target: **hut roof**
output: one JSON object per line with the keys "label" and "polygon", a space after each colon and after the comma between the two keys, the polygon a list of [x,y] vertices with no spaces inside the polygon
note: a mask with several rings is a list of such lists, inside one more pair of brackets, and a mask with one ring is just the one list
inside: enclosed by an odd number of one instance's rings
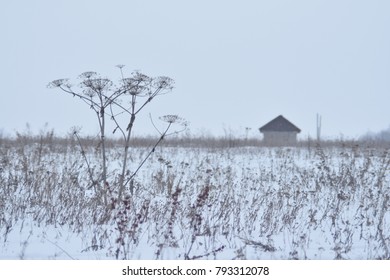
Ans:
{"label": "hut roof", "polygon": [[301,130],[281,115],[279,115],[279,116],[269,122],[260,128],[260,132],[271,132],[269,131],[278,132],[297,132],[297,133],[301,132]]}

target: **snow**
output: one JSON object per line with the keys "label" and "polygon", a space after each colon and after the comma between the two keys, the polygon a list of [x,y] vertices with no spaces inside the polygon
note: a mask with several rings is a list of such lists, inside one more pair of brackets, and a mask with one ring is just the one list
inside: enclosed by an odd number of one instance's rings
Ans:
{"label": "snow", "polygon": [[[264,147],[216,148],[186,148],[158,147],[135,178],[135,192],[126,200],[128,204],[115,204],[107,219],[107,206],[102,205],[101,192],[89,187],[89,179],[85,163],[77,147],[21,146],[1,147],[0,184],[0,259],[88,259],[267,259],[271,260],[296,259],[390,259],[390,187],[390,154],[379,148],[348,147],[306,148],[268,148]],[[115,184],[121,165],[121,150],[113,147],[109,153],[109,166],[111,198],[115,199]],[[134,170],[147,152],[147,148],[133,148],[131,152],[130,170]],[[99,168],[99,153],[92,149],[86,153],[97,175]]]}

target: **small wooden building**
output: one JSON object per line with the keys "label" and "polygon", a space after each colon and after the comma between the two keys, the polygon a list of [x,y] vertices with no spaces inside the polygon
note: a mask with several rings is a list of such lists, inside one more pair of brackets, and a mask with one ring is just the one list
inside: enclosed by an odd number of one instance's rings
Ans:
{"label": "small wooden building", "polygon": [[295,144],[297,141],[297,134],[301,132],[301,130],[281,115],[280,115],[263,126],[259,128],[260,132],[263,133],[263,139],[264,143],[271,145],[282,145]]}

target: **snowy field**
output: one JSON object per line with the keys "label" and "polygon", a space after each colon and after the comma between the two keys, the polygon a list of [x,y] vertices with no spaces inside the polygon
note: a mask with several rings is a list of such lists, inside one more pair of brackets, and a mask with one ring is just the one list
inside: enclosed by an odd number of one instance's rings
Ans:
{"label": "snowy field", "polygon": [[[156,149],[135,178],[133,195],[127,190],[125,201],[117,203],[115,186],[121,166],[120,161],[121,149],[110,148],[108,163],[109,172],[108,205],[103,204],[102,190],[92,186],[83,157],[76,145],[59,146],[52,144],[20,144],[0,145],[0,259],[258,259],[390,259],[390,154],[385,149],[353,147],[269,148],[264,147],[216,148],[183,148],[161,147]],[[131,169],[135,169],[148,151],[145,147],[131,150]],[[98,152],[91,148],[86,153],[94,173],[99,174]]]}

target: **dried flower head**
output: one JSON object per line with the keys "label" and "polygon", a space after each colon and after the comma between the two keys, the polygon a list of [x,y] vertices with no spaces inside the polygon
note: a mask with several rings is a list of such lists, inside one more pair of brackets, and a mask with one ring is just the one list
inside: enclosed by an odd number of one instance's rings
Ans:
{"label": "dried flower head", "polygon": [[150,82],[151,80],[152,79],[148,76],[144,74],[137,70],[138,71],[134,71],[132,74],[133,79],[137,80],[139,82]]}
{"label": "dried flower head", "polygon": [[84,90],[84,95],[85,95],[92,99],[96,94],[96,92],[90,88],[88,88]]}
{"label": "dried flower head", "polygon": [[150,87],[152,80],[153,79],[147,76],[137,71],[133,72],[131,77],[122,79],[123,85],[125,89],[125,91],[131,95],[144,96],[148,95],[150,92]]}
{"label": "dried flower head", "polygon": [[97,78],[93,79],[87,79],[81,82],[81,86],[88,89],[88,91],[91,90],[99,92],[104,90],[108,90],[112,85],[112,81],[108,79],[104,78]]}
{"label": "dried flower head", "polygon": [[82,127],[76,126],[73,127],[72,126],[69,132],[69,134],[74,135],[76,135],[80,133],[82,129],[80,128]]}
{"label": "dried flower head", "polygon": [[176,115],[166,115],[161,117],[160,116],[160,120],[170,123],[175,123],[182,122],[183,120],[183,119]]}
{"label": "dried flower head", "polygon": [[161,77],[157,77],[154,81],[154,85],[157,89],[158,88],[170,91],[171,90],[173,89],[174,81],[174,80],[168,77],[164,76],[159,76]]}
{"label": "dried flower head", "polygon": [[67,86],[68,84],[68,79],[59,79],[55,80],[51,82],[46,86],[49,88],[55,88],[63,86]]}
{"label": "dried flower head", "polygon": [[86,72],[85,72],[79,75],[79,78],[82,79],[89,79],[93,77],[96,77],[98,74],[96,72],[92,71],[88,71]]}

